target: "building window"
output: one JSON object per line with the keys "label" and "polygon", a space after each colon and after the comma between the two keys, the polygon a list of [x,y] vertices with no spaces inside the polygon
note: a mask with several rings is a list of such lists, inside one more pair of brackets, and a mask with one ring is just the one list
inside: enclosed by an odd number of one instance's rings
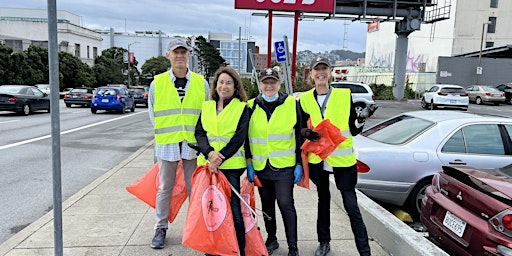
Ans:
{"label": "building window", "polygon": [[98,51],[97,47],[93,47],[93,58],[95,59],[97,56],[97,51]]}
{"label": "building window", "polygon": [[498,8],[498,0],[491,0],[490,3],[490,7],[493,8]]}
{"label": "building window", "polygon": [[75,56],[80,58],[81,54],[80,56],[80,44],[75,44]]}
{"label": "building window", "polygon": [[489,17],[490,24],[488,24],[487,31],[487,33],[495,33],[496,27],[497,18],[495,17]]}
{"label": "building window", "polygon": [[87,59],[90,59],[90,46],[87,46]]}
{"label": "building window", "polygon": [[495,47],[494,46],[494,42],[486,42],[485,48]]}

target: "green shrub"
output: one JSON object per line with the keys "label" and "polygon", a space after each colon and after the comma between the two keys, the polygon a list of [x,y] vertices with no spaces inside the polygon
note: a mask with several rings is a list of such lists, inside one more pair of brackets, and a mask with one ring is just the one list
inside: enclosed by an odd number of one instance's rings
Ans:
{"label": "green shrub", "polygon": [[[370,86],[375,95],[375,99],[378,100],[396,100],[396,99],[393,94],[393,87],[385,85],[386,84],[379,84],[371,83]],[[412,89],[410,85],[411,84],[406,84],[406,85],[403,98],[406,99],[415,99],[415,93]]]}

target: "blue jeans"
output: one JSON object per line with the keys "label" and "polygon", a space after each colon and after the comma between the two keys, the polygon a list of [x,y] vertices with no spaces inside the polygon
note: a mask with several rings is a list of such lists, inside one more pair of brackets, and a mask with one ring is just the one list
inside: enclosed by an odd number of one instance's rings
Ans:
{"label": "blue jeans", "polygon": [[[367,231],[358,206],[355,190],[355,186],[357,182],[357,169],[355,165],[348,167],[333,167],[336,186],[341,193],[344,207],[349,218],[357,249],[360,255],[371,255],[368,239]],[[318,197],[318,209],[317,226],[318,242],[330,242],[331,238],[330,231],[330,205],[331,197],[329,189],[329,172],[323,170],[323,162],[316,164],[309,164],[310,172],[310,177],[317,187]]]}

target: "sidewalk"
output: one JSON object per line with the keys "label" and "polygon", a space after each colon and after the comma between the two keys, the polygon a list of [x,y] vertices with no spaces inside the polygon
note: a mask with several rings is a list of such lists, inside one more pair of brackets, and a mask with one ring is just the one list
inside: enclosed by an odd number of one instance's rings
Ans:
{"label": "sidewalk", "polygon": [[[169,226],[165,248],[161,250],[151,249],[149,245],[154,232],[155,211],[126,191],[125,187],[143,175],[154,164],[153,142],[151,141],[128,158],[64,202],[62,206],[63,212],[63,255],[140,255],[191,256],[204,254],[181,245],[181,237],[188,201],[184,204],[174,223]],[[53,212],[51,211],[0,245],[0,255],[14,256],[21,255],[54,255],[53,226]],[[297,186],[295,190],[295,200],[298,217],[299,251],[301,255],[313,255],[318,244],[316,237],[316,205],[317,199],[316,190],[313,184],[311,191]],[[328,255],[334,256],[343,255],[358,255],[346,213],[335,201],[334,195],[331,207],[331,228],[332,232],[331,251]],[[281,247],[272,254],[278,256],[288,254],[282,221],[278,212],[278,237]],[[391,254],[378,243],[379,239],[370,238],[370,245],[372,249],[372,255],[400,255],[395,253]],[[371,237],[373,229],[387,229],[384,224],[374,228],[372,222],[366,222]],[[262,217],[258,218],[264,240],[266,235]],[[365,220],[370,219],[362,207]],[[404,251],[402,255],[416,255]],[[369,199],[362,198],[363,203]],[[395,240],[399,245],[403,242]],[[258,208],[262,205],[257,201]]]}

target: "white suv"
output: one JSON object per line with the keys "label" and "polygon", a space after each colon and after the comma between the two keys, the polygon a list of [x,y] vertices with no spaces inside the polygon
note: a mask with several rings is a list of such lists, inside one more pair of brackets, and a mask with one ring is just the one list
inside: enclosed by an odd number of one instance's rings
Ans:
{"label": "white suv", "polygon": [[346,88],[351,90],[352,100],[356,110],[358,113],[365,108],[368,107],[371,114],[377,109],[377,107],[374,100],[375,96],[372,90],[369,85],[363,83],[343,81],[338,82],[331,82],[331,86],[335,88]]}
{"label": "white suv", "polygon": [[467,111],[469,103],[469,99],[468,95],[463,87],[458,85],[444,84],[436,84],[429,89],[425,91],[421,101],[421,106],[426,109],[428,108],[432,110],[440,108],[458,108]]}

